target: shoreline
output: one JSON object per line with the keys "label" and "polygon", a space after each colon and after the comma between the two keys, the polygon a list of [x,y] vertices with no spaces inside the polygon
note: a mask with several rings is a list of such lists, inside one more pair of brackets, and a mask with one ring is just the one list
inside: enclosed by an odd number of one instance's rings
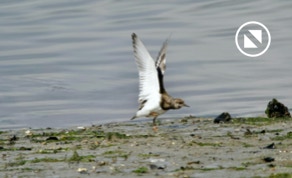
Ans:
{"label": "shoreline", "polygon": [[175,119],[160,119],[157,133],[152,130],[152,122],[148,121],[124,122],[117,122],[93,126],[62,129],[49,128],[45,129],[24,129],[0,131],[0,151],[2,156],[0,170],[1,177],[92,177],[119,177],[123,176],[132,177],[142,176],[149,177],[262,177],[277,176],[292,177],[292,133],[292,119],[271,119],[262,117],[248,118],[234,118],[230,123],[214,124],[212,118],[183,117]]}

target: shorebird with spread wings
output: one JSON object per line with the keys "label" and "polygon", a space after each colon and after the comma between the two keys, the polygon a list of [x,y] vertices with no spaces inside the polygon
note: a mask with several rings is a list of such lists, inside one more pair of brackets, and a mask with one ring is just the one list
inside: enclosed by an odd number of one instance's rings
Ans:
{"label": "shorebird with spread wings", "polygon": [[134,51],[134,55],[135,59],[139,72],[139,89],[140,91],[139,96],[139,100],[140,106],[137,112],[132,118],[132,120],[139,117],[153,117],[153,126],[156,126],[156,118],[170,109],[179,109],[182,107],[189,107],[182,99],[178,98],[174,98],[169,95],[164,88],[163,79],[166,68],[166,54],[168,39],[164,42],[162,47],[155,62],[142,42],[134,32],[132,35],[132,40]]}

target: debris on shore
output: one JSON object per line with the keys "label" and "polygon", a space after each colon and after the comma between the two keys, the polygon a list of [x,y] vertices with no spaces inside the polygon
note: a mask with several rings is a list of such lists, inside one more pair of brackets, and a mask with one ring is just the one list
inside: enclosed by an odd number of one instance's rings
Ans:
{"label": "debris on shore", "polygon": [[230,114],[228,112],[224,112],[222,113],[214,119],[214,123],[223,123],[230,122],[232,118]]}
{"label": "debris on shore", "polygon": [[265,111],[266,115],[270,118],[276,118],[287,117],[291,118],[290,111],[289,113],[288,107],[287,107],[276,99],[275,98],[273,99],[269,102]]}

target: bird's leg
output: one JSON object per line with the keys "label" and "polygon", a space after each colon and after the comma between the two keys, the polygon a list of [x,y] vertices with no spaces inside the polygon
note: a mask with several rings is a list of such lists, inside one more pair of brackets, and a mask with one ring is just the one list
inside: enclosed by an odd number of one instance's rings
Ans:
{"label": "bird's leg", "polygon": [[156,115],[153,119],[153,128],[152,128],[154,132],[155,130],[155,133],[158,129],[157,125],[156,124],[156,120],[157,116]]}
{"label": "bird's leg", "polygon": [[153,126],[156,126],[156,120],[157,116],[153,118]]}

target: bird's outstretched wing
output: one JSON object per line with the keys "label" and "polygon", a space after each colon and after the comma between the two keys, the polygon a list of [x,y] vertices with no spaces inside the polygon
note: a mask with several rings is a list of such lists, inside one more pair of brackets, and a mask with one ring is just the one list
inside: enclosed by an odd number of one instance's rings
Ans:
{"label": "bird's outstretched wing", "polygon": [[160,93],[164,93],[166,92],[164,87],[163,78],[166,68],[166,53],[167,49],[168,39],[163,43],[163,45],[160,50],[158,54],[158,56],[156,60],[155,66],[157,70],[158,74]]}
{"label": "bird's outstretched wing", "polygon": [[139,72],[139,87],[140,91],[139,96],[139,102],[142,103],[146,101],[146,100],[159,98],[160,94],[159,93],[160,89],[159,88],[159,83],[158,76],[154,61],[150,55],[146,48],[142,42],[134,32],[132,35],[132,40],[134,51],[134,55],[135,59]]}
{"label": "bird's outstretched wing", "polygon": [[160,68],[160,69],[162,73],[163,76],[166,69],[166,54],[168,42],[168,38],[163,44],[163,45],[160,50],[157,57],[156,62],[155,64],[156,68]]}

